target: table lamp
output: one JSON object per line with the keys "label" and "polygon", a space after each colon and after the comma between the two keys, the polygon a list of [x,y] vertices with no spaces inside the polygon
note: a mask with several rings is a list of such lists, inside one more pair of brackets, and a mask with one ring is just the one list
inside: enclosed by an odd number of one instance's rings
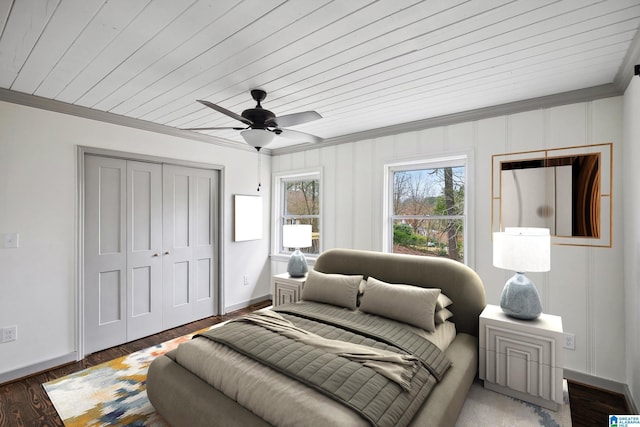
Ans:
{"label": "table lamp", "polygon": [[531,320],[535,319],[542,313],[542,306],[538,292],[534,285],[525,274],[525,272],[544,272],[550,270],[550,236],[549,229],[543,228],[506,227],[504,232],[493,232],[493,265],[499,268],[516,271],[516,274],[507,281],[502,292],[500,306],[507,315],[518,319]]}
{"label": "table lamp", "polygon": [[291,277],[303,277],[308,271],[306,260],[303,253],[298,249],[312,246],[312,226],[309,224],[292,224],[292,225],[283,225],[283,235],[282,237],[283,247],[295,249],[288,261],[287,271]]}

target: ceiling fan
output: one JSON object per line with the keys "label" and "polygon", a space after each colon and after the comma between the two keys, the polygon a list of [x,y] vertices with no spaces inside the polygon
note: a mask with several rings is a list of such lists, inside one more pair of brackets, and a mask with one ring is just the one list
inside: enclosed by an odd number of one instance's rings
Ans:
{"label": "ceiling fan", "polygon": [[266,97],[267,93],[259,89],[251,90],[251,95],[257,103],[256,107],[245,110],[239,115],[220,106],[205,100],[196,100],[204,105],[239,121],[246,125],[245,127],[214,127],[192,128],[182,129],[195,131],[200,130],[241,130],[240,134],[248,144],[259,150],[271,142],[276,135],[296,140],[315,143],[322,141],[320,137],[306,133],[289,129],[285,129],[282,127],[298,125],[322,118],[320,114],[315,111],[308,111],[278,116],[262,107],[261,103]]}

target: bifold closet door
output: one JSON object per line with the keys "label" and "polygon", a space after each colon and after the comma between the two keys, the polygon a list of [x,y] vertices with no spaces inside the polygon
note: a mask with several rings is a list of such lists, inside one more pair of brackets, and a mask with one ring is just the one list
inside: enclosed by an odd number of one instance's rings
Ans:
{"label": "bifold closet door", "polygon": [[218,176],[216,171],[168,165],[164,165],[163,172],[163,303],[163,327],[166,329],[217,314],[217,305],[215,289],[218,268],[214,251],[216,237],[214,224],[216,224]]}
{"label": "bifold closet door", "polygon": [[86,155],[84,167],[85,194],[84,199],[84,353],[87,354],[153,334],[157,332],[217,314],[218,265],[215,250],[218,203],[218,171],[158,164],[90,155]]}
{"label": "bifold closet door", "polygon": [[162,165],[87,155],[85,159],[84,323],[84,345],[86,354],[156,333],[162,330]]}
{"label": "bifold closet door", "polygon": [[85,156],[84,235],[84,348],[86,354],[126,342],[127,333],[125,312],[126,302],[126,177],[126,160],[89,156]]}
{"label": "bifold closet door", "polygon": [[127,280],[127,296],[126,300],[127,320],[127,342],[160,332],[162,328],[162,288],[163,284],[162,271],[162,165],[143,162],[127,161]]}

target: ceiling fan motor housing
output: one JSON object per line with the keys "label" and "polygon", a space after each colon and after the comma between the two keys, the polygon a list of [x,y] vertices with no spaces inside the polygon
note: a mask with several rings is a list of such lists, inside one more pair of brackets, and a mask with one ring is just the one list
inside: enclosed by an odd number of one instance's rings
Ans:
{"label": "ceiling fan motor housing", "polygon": [[241,116],[251,121],[253,124],[250,128],[257,129],[264,129],[268,126],[274,126],[273,120],[276,118],[275,114],[268,110],[264,109],[260,107],[256,107],[258,108],[247,109],[242,112]]}
{"label": "ceiling fan motor housing", "polygon": [[266,91],[259,89],[254,89],[250,92],[252,97],[257,103],[256,107],[251,109],[247,109],[242,112],[241,116],[249,120],[254,124],[250,125],[252,129],[264,129],[270,126],[277,126],[273,121],[276,116],[270,111],[262,108],[261,103],[266,97]]}

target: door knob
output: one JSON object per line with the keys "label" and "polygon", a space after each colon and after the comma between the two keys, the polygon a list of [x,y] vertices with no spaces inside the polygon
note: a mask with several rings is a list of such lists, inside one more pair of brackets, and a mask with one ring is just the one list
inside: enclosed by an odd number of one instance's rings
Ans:
{"label": "door knob", "polygon": [[155,253],[151,256],[154,257],[158,257],[159,255],[159,253]]}
{"label": "door knob", "polygon": [[163,254],[166,255],[170,255],[170,251],[167,251]]}

